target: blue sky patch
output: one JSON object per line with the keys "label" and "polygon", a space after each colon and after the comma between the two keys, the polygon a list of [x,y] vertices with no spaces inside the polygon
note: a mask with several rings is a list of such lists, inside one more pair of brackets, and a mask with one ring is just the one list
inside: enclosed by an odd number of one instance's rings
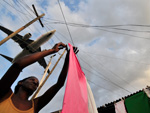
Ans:
{"label": "blue sky patch", "polygon": [[16,15],[13,15],[10,11],[7,15],[13,20],[17,19],[16,18]]}
{"label": "blue sky patch", "polygon": [[48,6],[48,1],[47,0],[38,1],[41,2],[39,3],[41,7],[42,6],[43,9],[46,9],[46,6]]}
{"label": "blue sky patch", "polygon": [[113,51],[115,49],[113,48],[108,48],[108,50]]}
{"label": "blue sky patch", "polygon": [[71,10],[72,11],[77,11],[78,10],[78,6],[80,2],[80,0],[63,0],[63,1],[67,7],[68,6]]}
{"label": "blue sky patch", "polygon": [[98,38],[94,40],[89,43],[88,46],[92,46],[97,43],[100,39],[101,38]]}

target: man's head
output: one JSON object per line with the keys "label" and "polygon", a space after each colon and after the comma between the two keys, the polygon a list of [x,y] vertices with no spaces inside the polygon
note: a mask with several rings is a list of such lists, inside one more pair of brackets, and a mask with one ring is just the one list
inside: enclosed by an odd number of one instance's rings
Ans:
{"label": "man's head", "polygon": [[16,87],[15,88],[14,94],[15,93],[16,94],[19,90],[19,88],[21,88],[29,93],[29,95],[32,95],[33,93],[37,88],[39,84],[39,82],[37,78],[33,76],[25,78],[22,80],[21,80],[18,82]]}

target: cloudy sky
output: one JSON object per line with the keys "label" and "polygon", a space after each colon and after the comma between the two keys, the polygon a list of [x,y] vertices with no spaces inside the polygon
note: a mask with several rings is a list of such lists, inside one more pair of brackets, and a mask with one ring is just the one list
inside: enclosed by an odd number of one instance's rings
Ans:
{"label": "cloudy sky", "polygon": [[[126,96],[143,88],[150,84],[150,36],[150,1],[148,0],[81,0],[60,0],[59,2],[56,0],[0,0],[0,24],[14,31],[24,25],[31,20],[37,16],[33,13],[32,4],[34,4],[39,14],[45,13],[45,16],[41,19],[45,27],[43,29],[40,25],[38,21],[31,25],[27,28],[18,34],[24,35],[30,32],[32,35],[31,39],[35,40],[41,35],[51,30],[56,29],[56,32],[52,39],[50,40],[42,46],[42,50],[51,48],[54,44],[61,41],[66,44],[69,43],[79,48],[79,52],[77,56],[84,72],[92,89],[96,102],[97,107],[118,99],[122,97]],[[39,113],[47,113],[58,110],[62,108],[63,97],[65,89],[65,85],[47,106],[42,109]],[[18,53],[22,51],[18,44],[10,39],[0,47],[0,53],[14,58]],[[37,63],[36,63],[26,68],[25,68],[16,81],[28,76],[37,76],[40,80],[45,70]],[[64,61],[64,58],[62,58],[57,67],[51,76],[42,89],[39,95],[40,95],[48,88],[56,82]],[[4,76],[3,75],[11,65],[7,60],[0,56],[0,77]],[[57,53],[56,56],[53,60],[50,69],[52,68],[59,56]],[[0,31],[0,41],[7,36],[6,34]],[[45,59],[48,63],[50,57],[46,57]],[[12,90],[16,84],[16,82],[12,85]],[[64,24],[66,19],[67,24],[68,25]]]}

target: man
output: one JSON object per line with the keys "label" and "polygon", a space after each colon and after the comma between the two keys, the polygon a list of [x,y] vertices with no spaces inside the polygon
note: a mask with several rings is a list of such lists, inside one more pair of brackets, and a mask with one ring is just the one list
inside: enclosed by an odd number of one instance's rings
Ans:
{"label": "man", "polygon": [[[64,84],[68,70],[69,58],[69,53],[68,51],[65,60],[65,62],[62,69],[58,79],[57,83],[55,84],[46,91],[43,95],[32,100],[28,100],[28,99],[33,93],[37,88],[39,84],[39,82],[37,78],[32,76],[19,81],[15,89],[15,90],[14,94],[11,89],[11,86],[17,78],[22,70],[24,68],[29,65],[46,56],[57,52],[61,49],[65,47],[66,47],[66,45],[62,43],[58,43],[51,49],[40,52],[35,53],[24,57],[15,62],[8,70],[1,79],[0,82],[0,113],[37,113],[46,105],[47,105],[60,89]],[[77,48],[74,48],[74,52],[77,53]]]}

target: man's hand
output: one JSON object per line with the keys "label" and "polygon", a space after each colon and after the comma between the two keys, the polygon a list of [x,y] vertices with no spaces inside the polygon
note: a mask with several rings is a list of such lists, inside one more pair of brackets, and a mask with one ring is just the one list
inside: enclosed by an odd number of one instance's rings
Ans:
{"label": "man's hand", "polygon": [[[73,50],[76,55],[79,51],[77,47],[73,47]],[[67,57],[69,57],[70,49],[68,51],[68,47],[66,46],[67,53]]]}
{"label": "man's hand", "polygon": [[76,55],[79,51],[77,47],[73,47],[74,52]]}
{"label": "man's hand", "polygon": [[56,44],[55,44],[53,48],[51,48],[55,51],[53,52],[58,52],[59,50],[64,48],[65,47],[67,46],[63,43],[61,42]]}

